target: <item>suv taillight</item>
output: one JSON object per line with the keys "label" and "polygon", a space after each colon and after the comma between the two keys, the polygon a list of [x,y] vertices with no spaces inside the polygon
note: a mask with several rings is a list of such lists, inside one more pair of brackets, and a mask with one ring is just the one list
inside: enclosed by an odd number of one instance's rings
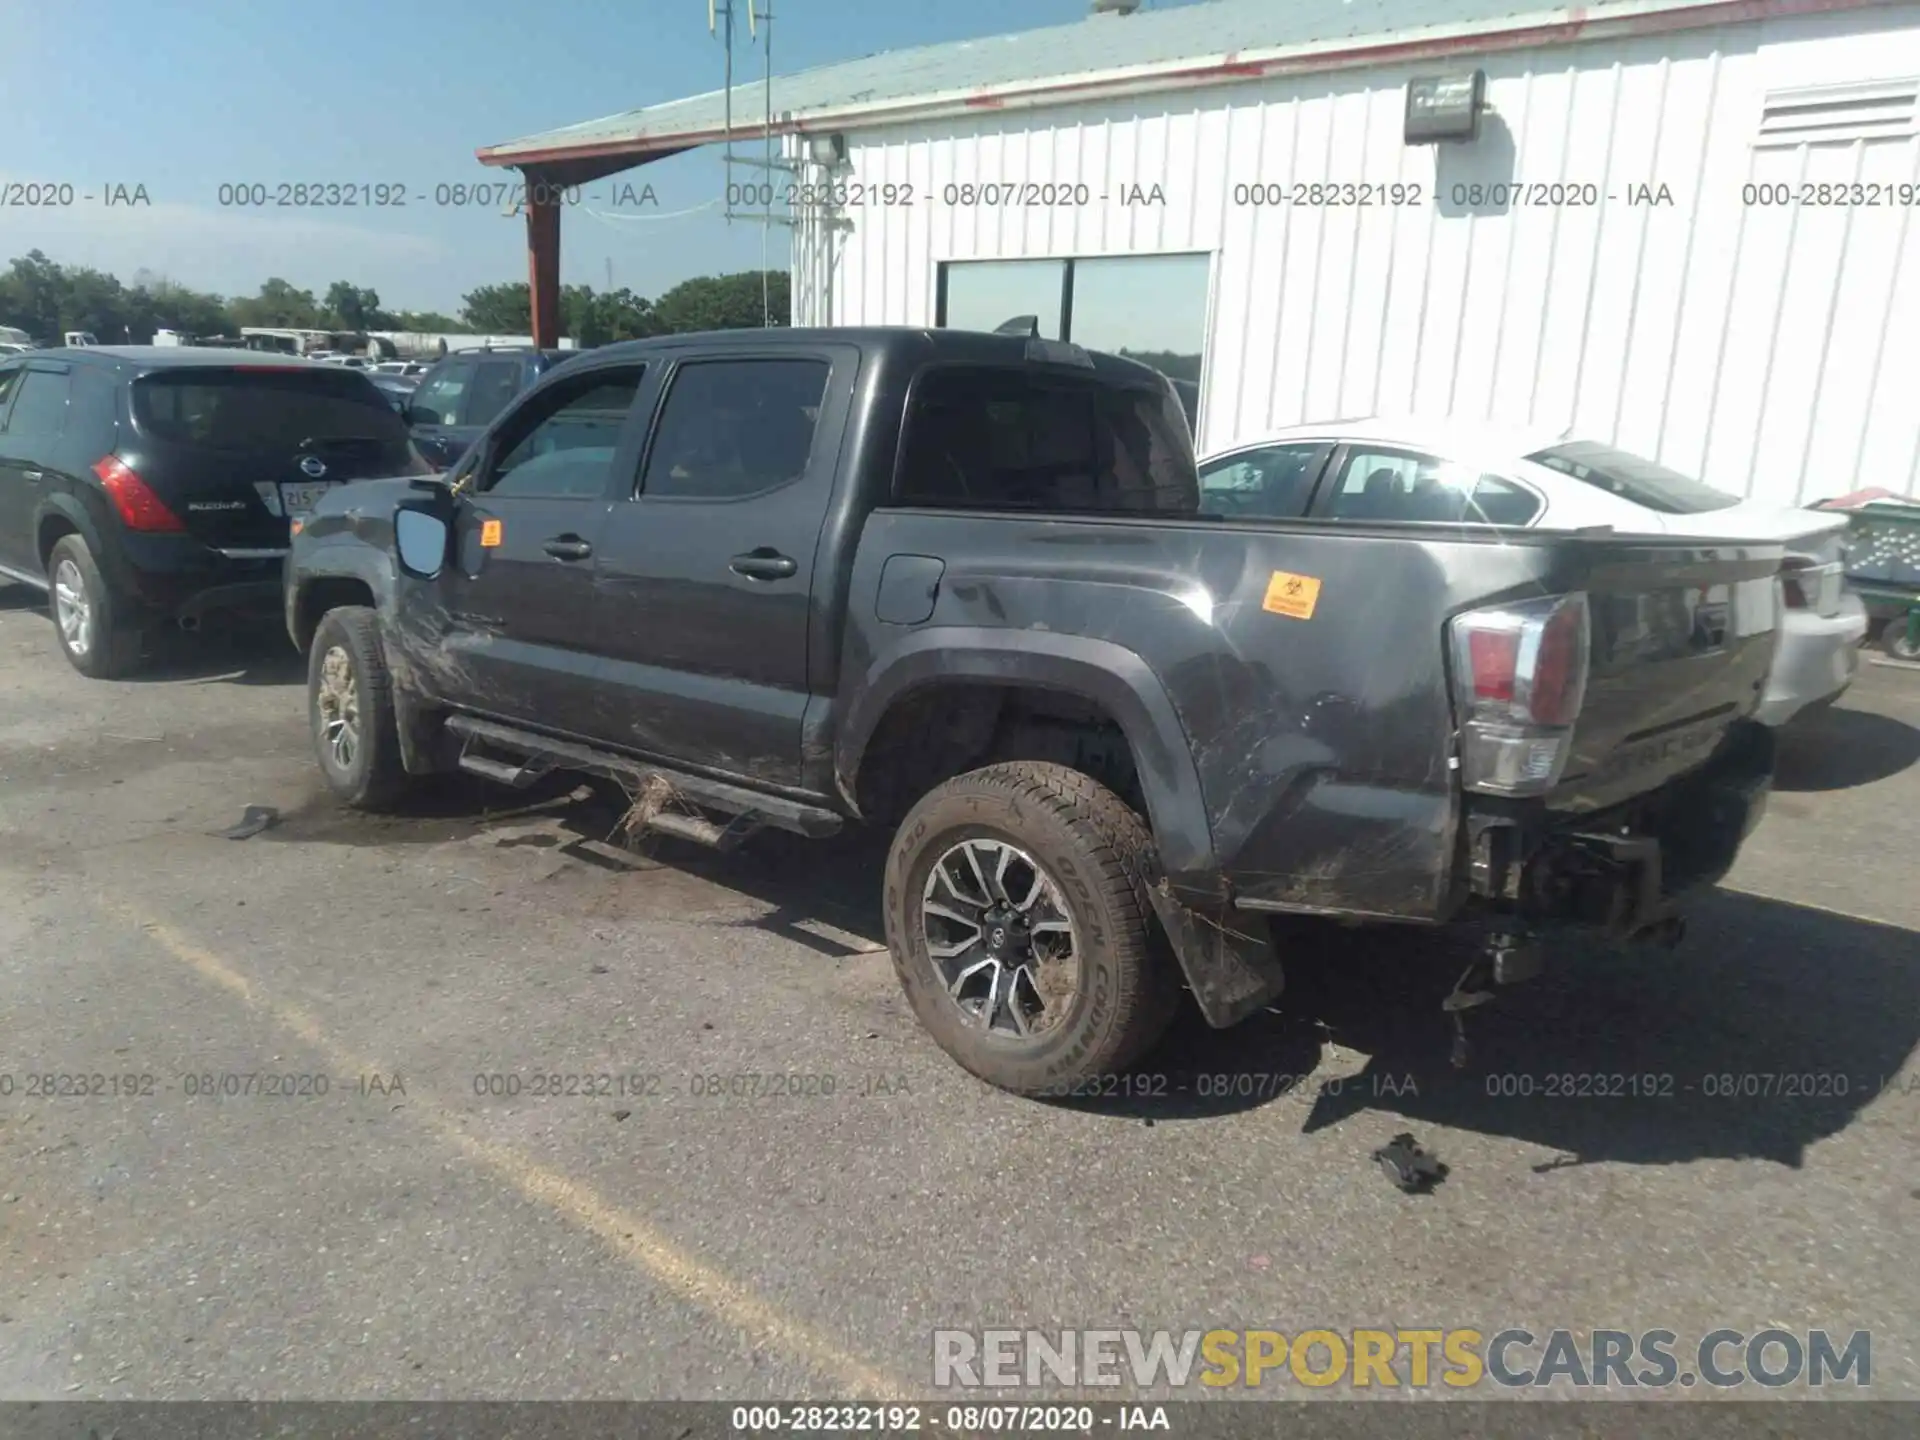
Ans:
{"label": "suv taillight", "polygon": [[1584,701],[1590,658],[1588,599],[1583,592],[1475,610],[1453,617],[1448,626],[1453,665],[1452,685],[1460,727],[1460,761],[1464,789],[1506,795],[1540,795],[1557,785],[1569,756],[1572,728]]}
{"label": "suv taillight", "polygon": [[181,521],[135,471],[116,456],[109,455],[95,462],[92,471],[101,481],[124,523],[132,530],[151,533],[178,533],[186,530]]}

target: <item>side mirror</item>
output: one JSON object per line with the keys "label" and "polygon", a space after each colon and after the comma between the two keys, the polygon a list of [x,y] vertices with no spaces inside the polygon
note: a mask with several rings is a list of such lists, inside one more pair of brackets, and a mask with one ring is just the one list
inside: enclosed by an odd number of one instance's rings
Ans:
{"label": "side mirror", "polygon": [[445,505],[434,501],[418,502],[408,501],[399,506],[394,517],[394,530],[398,562],[403,572],[416,579],[429,580],[437,578],[445,566],[451,533],[451,527]]}

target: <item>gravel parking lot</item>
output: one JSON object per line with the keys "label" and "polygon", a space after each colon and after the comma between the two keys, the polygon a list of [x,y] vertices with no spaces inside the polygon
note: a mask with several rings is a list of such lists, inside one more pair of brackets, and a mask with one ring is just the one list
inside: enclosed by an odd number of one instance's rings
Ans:
{"label": "gravel parking lot", "polygon": [[[1150,1066],[1165,1093],[1046,1105],[990,1091],[953,1066],[915,1026],[878,942],[876,858],[860,845],[768,839],[724,858],[656,840],[635,855],[605,842],[618,813],[602,796],[445,786],[403,819],[358,818],[323,800],[307,745],[302,668],[279,636],[207,637],[136,682],[86,682],[62,662],[37,598],[0,589],[0,1074],[0,1393],[10,1398],[721,1398],[929,1394],[935,1326],[1386,1327],[1871,1330],[1876,1395],[1919,1396],[1920,1208],[1920,884],[1920,674],[1870,665],[1841,705],[1791,734],[1769,815],[1724,891],[1702,900],[1678,952],[1561,954],[1546,977],[1475,1019],[1476,1068],[1452,1073],[1438,1005],[1458,962],[1419,933],[1288,932],[1293,987],[1277,1012],[1222,1035],[1189,1016]],[[1452,1173],[1426,1198],[1395,1192],[1368,1154],[1402,1129],[1437,1151]],[[1549,1094],[1581,1076],[1673,1076],[1665,1096]],[[128,1076],[121,1095],[45,1096],[30,1076]],[[247,840],[220,838],[252,803],[277,807],[281,823]],[[585,1094],[536,1095],[543,1074],[590,1078]]]}

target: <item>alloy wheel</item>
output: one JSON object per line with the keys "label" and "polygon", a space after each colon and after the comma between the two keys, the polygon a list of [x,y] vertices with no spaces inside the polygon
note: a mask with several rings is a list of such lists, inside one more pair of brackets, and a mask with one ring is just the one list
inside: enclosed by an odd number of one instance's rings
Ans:
{"label": "alloy wheel", "polygon": [[996,837],[965,839],[946,850],[932,867],[922,895],[922,934],[947,993],[972,1025],[990,1033],[1022,1039],[1035,1038],[1056,1026],[1071,1006],[1079,985],[1078,933],[1057,881],[1028,852]]}
{"label": "alloy wheel", "polygon": [[343,771],[350,770],[358,754],[359,716],[357,684],[350,655],[343,647],[335,645],[323,657],[316,697],[319,714],[321,738],[336,766]]}
{"label": "alloy wheel", "polygon": [[63,558],[56,568],[53,583],[55,617],[64,643],[72,654],[82,657],[87,655],[93,643],[94,607],[80,568],[71,558]]}

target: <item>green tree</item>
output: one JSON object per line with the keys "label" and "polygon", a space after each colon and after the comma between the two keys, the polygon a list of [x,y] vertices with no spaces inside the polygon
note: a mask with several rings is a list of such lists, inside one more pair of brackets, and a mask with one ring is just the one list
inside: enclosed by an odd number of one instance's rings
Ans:
{"label": "green tree", "polygon": [[619,341],[647,337],[661,332],[650,302],[625,288],[597,293],[588,285],[562,287],[562,333],[585,349]]}
{"label": "green tree", "polygon": [[393,325],[384,327],[402,331],[428,333],[466,333],[469,328],[463,322],[437,312],[400,311],[393,314]]}
{"label": "green tree", "polygon": [[229,302],[228,309],[234,327],[324,328],[326,317],[311,291],[298,289],[282,278],[274,277],[265,282],[256,296],[236,298]]}
{"label": "green tree", "polygon": [[132,340],[127,292],[116,277],[88,268],[65,271],[65,293],[60,305],[61,331],[74,330],[90,332],[104,343],[126,343]]}
{"label": "green tree", "polygon": [[662,333],[683,333],[707,330],[759,328],[768,320],[775,326],[788,325],[791,305],[789,275],[779,271],[764,272],[765,303],[763,307],[763,271],[750,271],[718,276],[693,278],[671,288],[654,302],[653,309]]}
{"label": "green tree", "polygon": [[0,276],[0,323],[26,331],[38,341],[58,344],[63,328],[62,303],[68,293],[64,269],[36,248],[25,256],[13,259],[6,273]]}
{"label": "green tree", "polygon": [[127,292],[128,325],[137,341],[148,342],[158,329],[169,329],[193,336],[211,336],[227,333],[231,325],[224,300],[220,296],[194,291],[143,269],[136,273],[133,285]]}
{"label": "green tree", "polygon": [[530,288],[526,282],[508,282],[480,287],[464,295],[461,319],[469,331],[481,334],[518,334],[526,332],[530,324],[531,311]]}
{"label": "green tree", "polygon": [[371,288],[357,287],[348,281],[340,280],[330,285],[325,295],[324,310],[344,329],[359,331],[395,329],[394,317],[381,309],[377,292]]}

